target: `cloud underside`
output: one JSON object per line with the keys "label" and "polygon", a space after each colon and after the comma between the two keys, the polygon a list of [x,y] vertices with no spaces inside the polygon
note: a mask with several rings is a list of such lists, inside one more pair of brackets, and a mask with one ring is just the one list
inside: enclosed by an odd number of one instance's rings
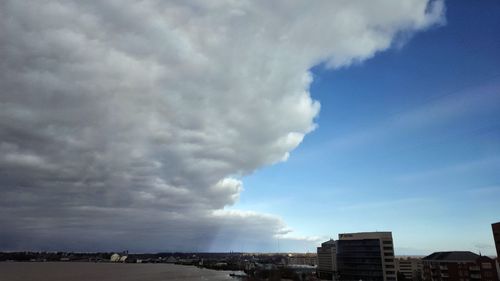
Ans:
{"label": "cloud underside", "polygon": [[443,2],[421,0],[335,1],[28,1],[7,0],[0,3],[0,225],[0,249],[107,249],[119,247],[138,250],[274,250],[276,237],[290,241],[290,247],[306,245],[309,240],[294,238],[283,221],[274,216],[249,212],[223,210],[237,201],[242,189],[241,177],[261,167],[286,160],[290,152],[300,144],[304,136],[313,130],[320,105],[310,97],[309,88],[312,78],[308,70],[321,62],[331,68],[345,67],[364,60],[390,47],[395,41],[443,21]]}

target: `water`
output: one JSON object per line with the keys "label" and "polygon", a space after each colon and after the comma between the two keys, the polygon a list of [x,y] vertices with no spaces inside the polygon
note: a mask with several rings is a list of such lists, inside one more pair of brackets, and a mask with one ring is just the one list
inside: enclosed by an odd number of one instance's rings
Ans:
{"label": "water", "polygon": [[217,271],[199,268],[192,266],[187,266],[168,264],[136,264],[92,263],[66,262],[46,262],[42,263],[34,262],[0,262],[0,281],[97,281],[101,280],[110,281],[157,281],[170,280],[175,281],[179,280],[186,281],[208,281],[239,280],[228,276],[232,272],[226,271]]}

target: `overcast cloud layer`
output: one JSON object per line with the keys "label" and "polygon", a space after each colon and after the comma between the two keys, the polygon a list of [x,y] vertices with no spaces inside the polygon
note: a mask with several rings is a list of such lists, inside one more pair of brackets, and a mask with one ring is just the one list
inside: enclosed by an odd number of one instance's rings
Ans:
{"label": "overcast cloud layer", "polygon": [[35,249],[62,249],[85,250],[126,249],[138,251],[188,250],[275,250],[275,238],[280,237],[289,248],[302,250],[314,243],[309,239],[294,237],[283,221],[273,215],[223,210],[237,201],[242,189],[241,176],[267,165],[286,160],[289,154],[314,127],[321,106],[311,98],[308,89],[312,79],[308,69],[322,62],[333,69],[364,60],[390,47],[396,40],[443,21],[443,2],[422,0],[322,1],[185,1],[33,1],[5,0],[0,3],[0,250]]}

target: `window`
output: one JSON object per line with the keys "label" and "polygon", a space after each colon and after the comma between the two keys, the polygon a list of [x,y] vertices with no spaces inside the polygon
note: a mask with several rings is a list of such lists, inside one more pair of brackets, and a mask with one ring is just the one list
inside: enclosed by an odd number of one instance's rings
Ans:
{"label": "window", "polygon": [[485,269],[491,269],[492,267],[491,263],[481,263],[481,267]]}

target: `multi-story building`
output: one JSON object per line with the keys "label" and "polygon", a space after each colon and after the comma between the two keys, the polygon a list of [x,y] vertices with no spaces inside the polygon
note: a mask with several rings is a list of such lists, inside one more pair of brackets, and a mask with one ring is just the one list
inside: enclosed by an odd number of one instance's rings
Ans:
{"label": "multi-story building", "polygon": [[498,276],[499,281],[500,279],[500,222],[498,222],[492,224],[492,229],[495,245],[497,254],[496,263],[496,268]]}
{"label": "multi-story building", "polygon": [[336,257],[336,241],[332,239],[321,244],[321,247],[317,247],[317,259],[318,263],[317,270],[318,277],[321,279],[330,280],[335,280],[337,270]]}
{"label": "multi-story building", "polygon": [[288,264],[291,265],[308,265],[313,266],[318,264],[317,256],[318,255],[309,253],[310,254],[292,254],[288,256]]}
{"label": "multi-story building", "polygon": [[500,222],[498,222],[492,224],[492,230],[495,244],[497,255],[497,259],[500,258]]}
{"label": "multi-story building", "polygon": [[339,234],[339,239],[337,242],[337,275],[339,280],[344,281],[362,280],[371,281],[396,281],[396,275],[394,257],[393,241],[391,232],[363,232],[361,233],[349,233]]}
{"label": "multi-story building", "polygon": [[498,281],[496,266],[494,260],[488,257],[478,255],[468,251],[456,251],[452,252],[436,252],[422,259],[423,265],[423,281]]}
{"label": "multi-story building", "polygon": [[[421,258],[411,257],[400,257],[395,259],[395,262],[396,272],[404,276],[406,280],[413,281],[420,281],[422,278],[422,262]],[[402,281],[399,278],[398,279],[398,281]]]}

